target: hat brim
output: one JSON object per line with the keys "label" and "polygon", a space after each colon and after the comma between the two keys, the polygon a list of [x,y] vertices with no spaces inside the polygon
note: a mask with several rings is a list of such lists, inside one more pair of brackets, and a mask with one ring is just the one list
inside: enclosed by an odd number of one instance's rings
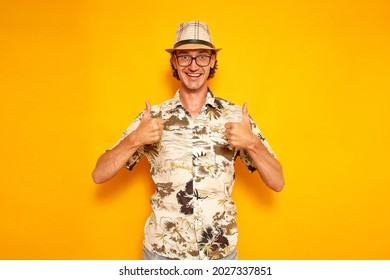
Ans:
{"label": "hat brim", "polygon": [[203,49],[212,50],[216,52],[220,51],[222,49],[220,48],[213,48],[209,46],[202,44],[184,44],[172,49],[166,49],[164,50],[170,53],[174,52],[176,50],[188,50]]}

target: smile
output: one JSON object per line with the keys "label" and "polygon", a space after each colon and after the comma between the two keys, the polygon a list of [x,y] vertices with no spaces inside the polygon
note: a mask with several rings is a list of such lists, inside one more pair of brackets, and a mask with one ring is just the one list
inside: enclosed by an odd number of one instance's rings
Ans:
{"label": "smile", "polygon": [[203,74],[188,73],[186,73],[187,76],[192,77],[199,77]]}

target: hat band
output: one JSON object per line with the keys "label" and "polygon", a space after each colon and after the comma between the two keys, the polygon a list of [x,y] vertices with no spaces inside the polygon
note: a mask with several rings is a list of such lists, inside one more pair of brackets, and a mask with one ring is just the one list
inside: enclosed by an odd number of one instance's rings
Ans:
{"label": "hat band", "polygon": [[193,39],[188,39],[190,40],[185,40],[177,42],[174,46],[174,48],[176,48],[182,45],[187,44],[201,44],[206,45],[214,49],[215,48],[213,44],[209,42],[201,40]]}

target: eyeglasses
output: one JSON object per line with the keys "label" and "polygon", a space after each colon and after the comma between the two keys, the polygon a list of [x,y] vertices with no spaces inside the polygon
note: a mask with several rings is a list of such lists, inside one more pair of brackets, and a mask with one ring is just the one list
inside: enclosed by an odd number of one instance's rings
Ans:
{"label": "eyeglasses", "polygon": [[177,61],[179,65],[179,66],[184,67],[190,66],[191,65],[193,60],[195,60],[196,64],[201,67],[205,67],[209,65],[211,60],[211,57],[213,56],[201,55],[194,57],[192,57],[188,55],[178,55],[180,56],[176,56]]}

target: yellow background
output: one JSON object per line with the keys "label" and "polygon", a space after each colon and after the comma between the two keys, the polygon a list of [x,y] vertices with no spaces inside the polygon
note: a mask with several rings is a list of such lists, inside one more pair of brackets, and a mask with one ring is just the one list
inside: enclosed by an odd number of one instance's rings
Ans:
{"label": "yellow background", "polygon": [[284,167],[286,186],[283,192],[275,193],[265,187],[257,174],[249,175],[241,163],[237,162],[237,179],[233,195],[238,206],[239,240],[239,259],[390,259],[390,180],[389,176],[390,92],[390,5],[387,0],[273,1],[213,1],[201,2],[64,0],[60,1],[12,1],[0,0],[1,173],[0,194],[0,259],[141,259],[144,222],[150,211],[149,196],[154,192],[146,161],[142,160],[132,173],[123,170],[108,184],[94,185],[91,174],[98,156],[117,141],[125,128],[144,107],[144,99],[156,104],[172,97],[178,85],[171,75],[168,54],[163,50],[172,46],[177,25],[183,21],[198,19],[208,22],[215,45],[224,49],[218,55],[219,69],[209,85],[215,94],[239,104],[247,101],[249,112],[259,125]]}

